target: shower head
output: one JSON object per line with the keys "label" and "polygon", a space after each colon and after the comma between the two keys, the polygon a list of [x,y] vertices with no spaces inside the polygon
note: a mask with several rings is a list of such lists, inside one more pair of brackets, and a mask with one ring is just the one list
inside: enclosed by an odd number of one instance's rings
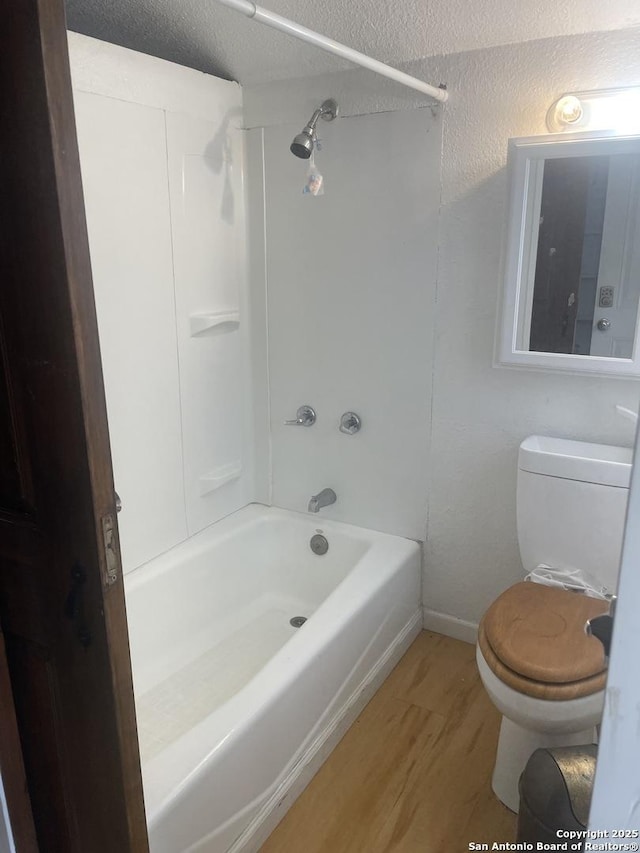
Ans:
{"label": "shower head", "polygon": [[290,146],[291,152],[296,156],[303,159],[309,159],[313,151],[316,139],[316,127],[318,119],[321,118],[326,121],[332,121],[338,114],[338,106],[335,100],[331,99],[327,99],[322,103],[321,107],[315,110],[310,120],[300,133],[296,135]]}
{"label": "shower head", "polygon": [[297,157],[304,159],[309,159],[314,147],[313,131],[309,131],[307,126],[302,132],[295,137],[290,146],[290,151]]}

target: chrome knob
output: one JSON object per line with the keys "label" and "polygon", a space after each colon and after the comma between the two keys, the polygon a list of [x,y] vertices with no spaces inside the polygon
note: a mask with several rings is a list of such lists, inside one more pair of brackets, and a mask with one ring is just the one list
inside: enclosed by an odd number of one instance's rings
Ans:
{"label": "chrome knob", "polygon": [[354,412],[349,411],[344,413],[341,417],[339,428],[341,432],[351,435],[355,434],[361,429],[362,423],[361,418]]}
{"label": "chrome knob", "polygon": [[606,318],[602,318],[597,322],[597,326],[598,330],[602,331],[606,331],[610,328],[611,324],[610,320]]}
{"label": "chrome knob", "polygon": [[307,405],[300,406],[296,413],[296,418],[292,420],[285,420],[283,424],[288,425],[303,426],[308,427],[313,425],[316,420],[316,414],[313,408]]}

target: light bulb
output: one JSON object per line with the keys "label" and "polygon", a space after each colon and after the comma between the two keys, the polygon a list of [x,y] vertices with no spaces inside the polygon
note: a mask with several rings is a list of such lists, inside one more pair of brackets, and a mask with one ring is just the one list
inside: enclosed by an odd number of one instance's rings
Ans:
{"label": "light bulb", "polygon": [[547,124],[550,130],[554,132],[565,129],[569,126],[574,125],[582,119],[583,115],[583,108],[580,99],[573,95],[565,95],[553,104],[547,114]]}

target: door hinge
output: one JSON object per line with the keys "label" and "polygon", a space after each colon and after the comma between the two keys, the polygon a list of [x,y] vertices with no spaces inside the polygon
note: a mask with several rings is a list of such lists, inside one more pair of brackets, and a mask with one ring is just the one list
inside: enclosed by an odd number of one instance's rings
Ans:
{"label": "door hinge", "polygon": [[120,571],[120,561],[116,541],[113,516],[109,514],[102,518],[103,541],[105,556],[105,566],[106,568],[104,582],[107,587],[113,585],[118,579]]}

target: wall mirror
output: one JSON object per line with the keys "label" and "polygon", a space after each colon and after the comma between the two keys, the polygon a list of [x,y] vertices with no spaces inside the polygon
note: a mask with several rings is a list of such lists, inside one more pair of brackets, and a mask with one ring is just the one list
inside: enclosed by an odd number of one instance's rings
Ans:
{"label": "wall mirror", "polygon": [[638,320],[640,289],[640,136],[608,136],[580,133],[514,139],[509,142],[510,206],[506,248],[504,292],[497,336],[496,363],[502,365],[612,375],[640,376],[640,324]]}

